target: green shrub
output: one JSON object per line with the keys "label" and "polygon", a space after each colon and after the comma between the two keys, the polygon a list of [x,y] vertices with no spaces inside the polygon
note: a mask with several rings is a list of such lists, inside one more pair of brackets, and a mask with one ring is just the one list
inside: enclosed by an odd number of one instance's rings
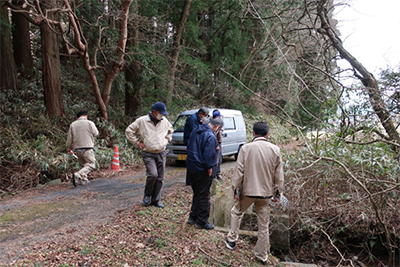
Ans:
{"label": "green shrub", "polygon": [[[111,117],[107,122],[96,118],[96,105],[91,101],[85,101],[83,96],[78,102],[75,93],[83,94],[84,90],[83,86],[70,81],[65,84],[74,94],[65,94],[64,98],[66,102],[71,104],[66,104],[66,117],[55,121],[45,115],[44,104],[42,90],[35,82],[27,81],[22,81],[20,91],[4,90],[0,92],[0,108],[4,115],[0,117],[0,133],[2,137],[0,144],[0,166],[1,170],[0,181],[0,189],[6,191],[17,191],[35,186],[53,179],[64,178],[74,170],[78,168],[78,162],[67,152],[65,143],[69,126],[76,118],[76,112],[82,109],[88,109],[90,118],[97,126],[101,134],[96,140],[94,151],[96,155],[97,167],[104,169],[110,169],[115,145],[119,145],[120,163],[124,165],[135,164],[140,160],[137,149],[127,142],[124,131],[129,122],[119,122],[122,129],[116,128]],[[115,112],[110,106],[110,113],[115,115],[121,111]]]}

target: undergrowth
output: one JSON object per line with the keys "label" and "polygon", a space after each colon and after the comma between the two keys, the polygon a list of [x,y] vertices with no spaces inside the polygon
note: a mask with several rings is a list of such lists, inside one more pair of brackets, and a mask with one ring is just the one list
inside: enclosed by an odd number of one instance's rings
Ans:
{"label": "undergrowth", "polygon": [[[94,149],[97,168],[110,169],[115,146],[118,145],[120,161],[122,165],[130,165],[140,162],[137,149],[127,142],[125,135],[125,128],[128,123],[120,124],[120,128],[116,128],[111,117],[108,122],[97,118],[96,106],[90,101],[82,101],[73,105],[66,105],[66,115],[63,119],[53,120],[46,116],[43,97],[41,89],[36,83],[27,82],[22,85],[23,90],[18,91],[6,90],[0,91],[0,108],[3,115],[0,119],[0,134],[2,138],[0,145],[0,190],[11,193],[30,188],[54,179],[67,180],[73,170],[78,169],[78,162],[67,152],[65,143],[69,126],[76,118],[76,113],[81,109],[87,109],[89,113],[89,119],[94,122],[102,135],[95,138],[96,145]],[[74,103],[74,99],[66,94],[66,103]]]}
{"label": "undergrowth", "polygon": [[327,264],[337,264],[339,259],[350,265],[356,263],[355,258],[365,263],[386,266],[389,262],[390,256],[394,260],[395,255],[399,253],[400,229],[400,220],[398,214],[400,208],[399,195],[399,164],[396,152],[386,145],[381,143],[377,143],[370,145],[355,145],[334,135],[320,140],[309,140],[310,151],[301,142],[295,152],[283,149],[287,188],[287,194],[292,204],[290,212],[293,226],[291,232],[293,250],[297,252],[297,257],[310,261],[319,262],[323,261]]}

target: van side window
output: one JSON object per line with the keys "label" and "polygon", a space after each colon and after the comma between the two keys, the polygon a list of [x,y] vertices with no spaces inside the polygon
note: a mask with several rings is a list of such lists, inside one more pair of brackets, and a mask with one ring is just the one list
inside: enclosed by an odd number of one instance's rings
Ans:
{"label": "van side window", "polygon": [[224,125],[223,129],[226,130],[232,130],[236,129],[235,124],[234,118],[232,117],[223,117]]}
{"label": "van side window", "polygon": [[238,128],[239,129],[245,129],[245,124],[244,120],[242,116],[239,116],[235,115],[236,120]]}
{"label": "van side window", "polygon": [[174,131],[177,132],[184,132],[184,129],[187,118],[188,120],[189,115],[180,115],[176,120],[174,124]]}

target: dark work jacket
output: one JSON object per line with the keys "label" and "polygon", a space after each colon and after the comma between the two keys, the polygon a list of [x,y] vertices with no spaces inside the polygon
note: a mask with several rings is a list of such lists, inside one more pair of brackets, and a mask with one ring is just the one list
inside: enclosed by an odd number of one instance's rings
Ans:
{"label": "dark work jacket", "polygon": [[187,161],[186,159],[187,170],[190,172],[195,172],[204,171],[213,167],[215,162],[214,158],[216,150],[217,144],[217,140],[214,133],[211,128],[208,124],[198,126],[192,133],[189,139],[187,150]]}
{"label": "dark work jacket", "polygon": [[198,112],[192,114],[186,121],[184,129],[184,144],[187,145],[191,134],[193,130],[197,128],[200,125],[202,125],[202,122],[198,114]]}

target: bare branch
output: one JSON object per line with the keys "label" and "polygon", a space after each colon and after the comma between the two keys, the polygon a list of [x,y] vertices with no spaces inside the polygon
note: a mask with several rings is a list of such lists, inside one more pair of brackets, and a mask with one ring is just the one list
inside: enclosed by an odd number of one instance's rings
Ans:
{"label": "bare branch", "polygon": [[374,139],[376,140],[372,140],[367,142],[357,142],[348,140],[344,140],[346,143],[360,145],[367,145],[372,144],[377,142],[381,142],[389,144],[400,148],[400,144],[384,139]]}
{"label": "bare branch", "polygon": [[340,256],[342,260],[346,262],[350,262],[351,266],[354,267],[356,267],[353,264],[352,260],[345,259],[343,255],[341,254],[339,250],[334,244],[332,240],[328,234],[321,228],[319,228],[320,231],[325,234],[328,239],[330,242],[330,243],[335,249]]}

